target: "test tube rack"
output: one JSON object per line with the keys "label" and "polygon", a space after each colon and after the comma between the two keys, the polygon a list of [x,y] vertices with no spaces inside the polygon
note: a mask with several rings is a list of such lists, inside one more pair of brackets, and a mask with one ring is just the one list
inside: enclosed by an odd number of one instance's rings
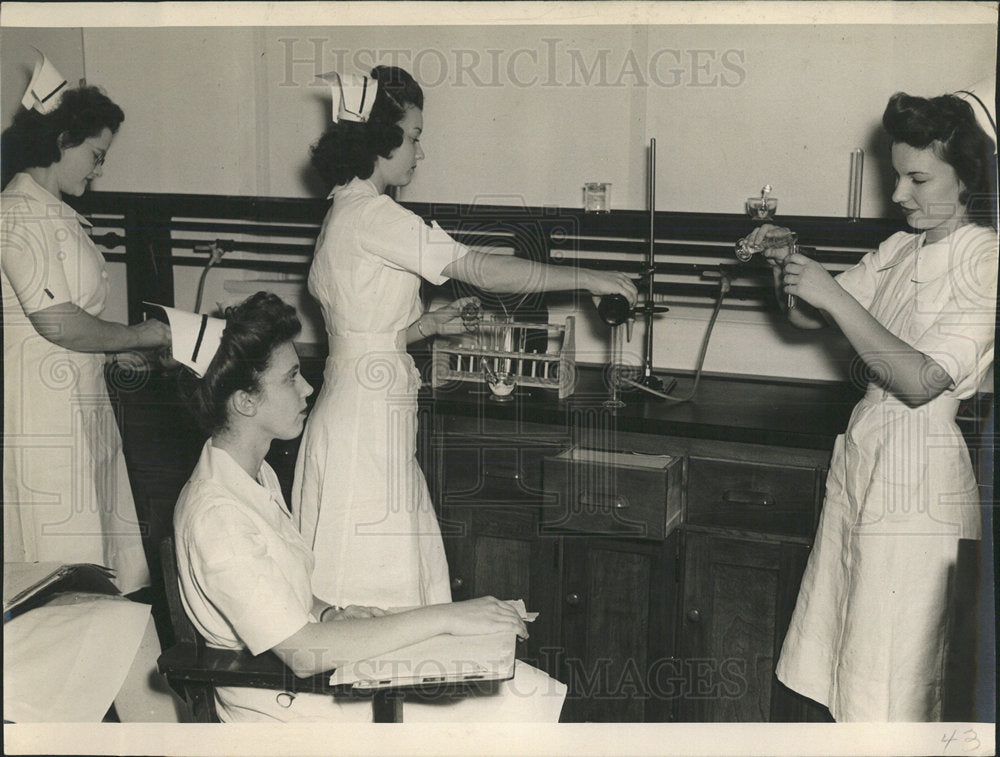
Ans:
{"label": "test tube rack", "polygon": [[[563,325],[509,321],[482,322],[479,326],[481,335],[502,332],[493,339],[485,339],[485,343],[499,343],[515,345],[513,350],[499,350],[473,346],[458,346],[446,340],[435,339],[432,349],[432,386],[436,388],[449,382],[460,381],[486,384],[483,360],[489,358],[509,360],[510,371],[516,375],[516,385],[558,390],[558,399],[564,399],[572,395],[576,382],[574,316],[568,316]],[[523,350],[527,333],[548,332],[547,344],[555,343],[559,346],[556,352],[528,352]]]}

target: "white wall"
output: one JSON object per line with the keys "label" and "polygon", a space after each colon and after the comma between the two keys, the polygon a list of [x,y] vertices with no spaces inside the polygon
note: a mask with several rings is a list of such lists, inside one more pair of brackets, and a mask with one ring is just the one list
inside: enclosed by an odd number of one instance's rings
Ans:
{"label": "white wall", "polygon": [[[876,131],[887,97],[898,89],[928,96],[965,87],[991,73],[996,59],[996,25],[826,25],[510,26],[102,28],[46,30],[2,29],[4,126],[27,79],[29,42],[44,48],[69,77],[83,72],[122,105],[127,117],[96,188],[105,190],[314,197],[321,191],[308,171],[308,149],[329,123],[329,94],[314,75],[329,70],[364,71],[374,64],[396,62],[414,72],[425,88],[425,160],[401,200],[579,206],[584,181],[611,181],[613,208],[646,208],[646,152],[650,137],[657,140],[656,206],[658,210],[740,213],[744,199],[769,182],[779,198],[779,213],[841,216],[846,212],[849,154],[857,146],[866,150],[863,216],[890,214],[886,201],[886,170]],[[820,343],[775,327],[766,314],[726,309],[718,322],[706,366],[708,371],[835,379],[848,352],[837,340]],[[709,308],[680,306],[656,321],[655,364],[678,369],[692,368]],[[586,316],[580,336],[580,353],[603,361],[606,330]],[[224,275],[214,271],[206,291],[206,303],[239,298],[223,289]],[[178,302],[184,302],[194,271],[178,274]],[[275,285],[284,296],[299,296],[298,286]],[[312,323],[305,335],[321,339],[321,326]],[[557,314],[576,309],[570,300]]]}

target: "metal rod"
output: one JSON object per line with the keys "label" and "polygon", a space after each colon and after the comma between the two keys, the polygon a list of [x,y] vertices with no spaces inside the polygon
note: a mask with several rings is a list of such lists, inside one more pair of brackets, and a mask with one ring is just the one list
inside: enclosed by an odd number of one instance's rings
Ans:
{"label": "metal rod", "polygon": [[649,149],[648,172],[649,228],[646,280],[646,300],[644,350],[644,377],[650,377],[652,373],[653,333],[652,325],[654,315],[653,311],[655,256],[655,209],[656,139],[651,137]]}

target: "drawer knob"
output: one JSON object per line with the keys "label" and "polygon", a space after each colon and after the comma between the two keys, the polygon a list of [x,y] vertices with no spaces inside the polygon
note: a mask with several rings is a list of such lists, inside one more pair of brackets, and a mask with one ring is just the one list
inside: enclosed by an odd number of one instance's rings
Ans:
{"label": "drawer knob", "polygon": [[575,606],[580,603],[580,595],[574,592],[567,595],[566,598],[566,602],[568,605]]}
{"label": "drawer knob", "polygon": [[461,589],[464,585],[464,579],[460,577],[454,577],[451,582],[451,586],[452,590],[457,590]]}
{"label": "drawer knob", "polygon": [[701,618],[700,613],[698,609],[692,609],[687,612],[687,618],[690,622],[695,623],[700,622]]}

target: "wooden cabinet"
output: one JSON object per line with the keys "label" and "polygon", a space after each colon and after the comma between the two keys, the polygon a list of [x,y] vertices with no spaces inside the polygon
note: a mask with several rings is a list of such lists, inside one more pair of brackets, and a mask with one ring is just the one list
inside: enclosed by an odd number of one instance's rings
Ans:
{"label": "wooden cabinet", "polygon": [[439,451],[432,475],[452,578],[453,599],[458,600],[489,594],[503,598],[523,598],[529,609],[540,613],[519,656],[567,684],[569,689],[563,721],[665,721],[672,717],[673,700],[669,695],[676,678],[672,656],[676,623],[678,540],[675,528],[680,512],[682,460],[663,456],[660,467],[621,467],[612,472],[561,454],[569,448],[567,439],[556,433],[515,437],[446,432],[439,440]]}
{"label": "wooden cabinet", "polygon": [[[784,687],[773,674],[795,605],[817,521],[824,470],[816,466],[716,459],[694,455],[689,460],[688,495],[684,541],[683,601],[679,613],[679,656],[686,662],[686,689],[679,708],[679,718],[688,722],[725,722],[826,721],[830,718],[825,709]],[[771,449],[768,457],[780,457],[781,450]]]}
{"label": "wooden cabinet", "polygon": [[519,657],[556,677],[558,661],[554,651],[558,646],[557,630],[559,621],[560,560],[558,539],[539,537],[536,512],[531,508],[520,506],[493,506],[485,505],[442,507],[441,524],[450,567],[453,599],[459,601],[489,594],[501,599],[523,599],[528,610],[540,614],[529,627],[530,637],[518,648]]}
{"label": "wooden cabinet", "polygon": [[618,435],[597,424],[591,437],[578,429],[473,419],[437,418],[432,476],[457,600],[486,594],[523,600],[540,614],[521,656],[568,685],[563,721],[659,722],[672,720],[711,722],[828,721],[826,710],[788,690],[773,675],[795,602],[816,525],[826,454],[819,451],[631,433]]}
{"label": "wooden cabinet", "polygon": [[677,533],[664,540],[643,541],[623,539],[566,536],[562,540],[564,566],[562,594],[562,652],[557,677],[570,688],[562,716],[564,721],[659,722],[673,719],[676,670],[673,633],[678,590]]}
{"label": "wooden cabinet", "polygon": [[804,544],[722,536],[711,533],[688,530],[684,536],[683,604],[680,611],[679,656],[685,663],[685,692],[680,701],[679,720],[701,722],[758,722],[824,720],[822,709],[785,688],[773,675],[796,599],[798,588],[810,549]]}
{"label": "wooden cabinet", "polygon": [[547,499],[541,488],[541,460],[561,448],[556,444],[490,436],[449,434],[439,437],[432,464],[425,467],[438,507],[440,525],[449,563],[454,601],[485,595],[506,599],[523,599],[527,608],[540,614],[531,626],[529,638],[518,651],[521,658],[555,676],[557,661],[552,651],[558,647],[559,601],[561,565],[558,540],[540,534],[539,515]]}

